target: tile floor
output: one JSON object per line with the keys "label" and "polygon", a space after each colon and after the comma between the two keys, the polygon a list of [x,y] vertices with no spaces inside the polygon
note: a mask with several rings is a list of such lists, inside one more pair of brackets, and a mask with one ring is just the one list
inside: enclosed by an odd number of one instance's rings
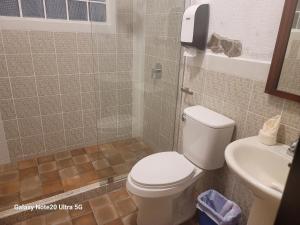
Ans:
{"label": "tile floor", "polygon": [[90,184],[116,176],[122,175],[126,175],[134,164],[140,159],[152,153],[151,149],[141,141],[136,139],[128,139],[107,144],[103,144],[98,146],[93,146],[67,151],[57,153],[28,160],[20,161],[14,164],[4,165],[0,166],[0,211],[10,208],[16,203],[26,203],[52,196]]}
{"label": "tile floor", "polygon": [[[14,224],[17,225],[136,225],[137,208],[134,202],[130,196],[127,192],[125,188],[123,188],[100,196],[96,198],[91,199],[82,203],[82,210],[62,210],[56,211],[40,216],[34,217],[28,220]],[[197,225],[196,220],[194,217],[192,220],[187,222],[181,225]]]}

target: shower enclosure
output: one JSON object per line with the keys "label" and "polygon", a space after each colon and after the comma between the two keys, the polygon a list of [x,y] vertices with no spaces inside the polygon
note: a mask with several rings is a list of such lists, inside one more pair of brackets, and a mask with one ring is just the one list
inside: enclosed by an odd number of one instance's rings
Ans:
{"label": "shower enclosure", "polygon": [[184,0],[21,0],[5,0],[0,2],[0,23],[1,31],[0,54],[0,185],[7,187],[0,191],[0,210],[10,208],[13,204],[30,202],[86,186],[104,180],[116,181],[125,177],[135,163],[142,158],[155,152],[173,150],[174,144],[176,109],[178,96],[180,49],[179,36]]}

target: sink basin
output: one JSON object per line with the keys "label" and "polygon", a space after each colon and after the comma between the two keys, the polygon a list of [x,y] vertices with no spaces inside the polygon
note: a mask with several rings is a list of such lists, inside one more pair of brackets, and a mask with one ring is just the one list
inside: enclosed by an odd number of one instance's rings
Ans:
{"label": "sink basin", "polygon": [[287,165],[291,162],[292,158],[286,154],[288,147],[287,145],[279,144],[272,146],[267,146],[259,142],[258,138],[257,136],[238,140],[228,145],[225,151],[225,158],[229,167],[235,174],[239,176],[246,185],[254,194],[254,203],[251,209],[247,225],[273,225],[288,175],[289,171],[289,166]]}

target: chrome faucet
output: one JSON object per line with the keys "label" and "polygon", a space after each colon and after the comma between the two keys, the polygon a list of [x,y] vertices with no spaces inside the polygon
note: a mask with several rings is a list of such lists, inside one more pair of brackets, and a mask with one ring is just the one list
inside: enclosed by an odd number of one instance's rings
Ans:
{"label": "chrome faucet", "polygon": [[292,143],[290,146],[287,151],[287,154],[291,156],[294,156],[296,150],[299,140],[297,140],[293,142]]}

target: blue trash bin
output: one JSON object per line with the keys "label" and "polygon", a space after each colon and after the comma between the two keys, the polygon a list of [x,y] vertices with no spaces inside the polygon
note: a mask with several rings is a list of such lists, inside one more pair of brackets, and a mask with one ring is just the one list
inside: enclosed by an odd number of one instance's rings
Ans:
{"label": "blue trash bin", "polygon": [[237,225],[239,221],[241,214],[241,210],[239,206],[233,202],[227,199],[222,195],[218,192],[214,190],[208,190],[198,196],[197,201],[197,207],[199,210],[199,225]]}

